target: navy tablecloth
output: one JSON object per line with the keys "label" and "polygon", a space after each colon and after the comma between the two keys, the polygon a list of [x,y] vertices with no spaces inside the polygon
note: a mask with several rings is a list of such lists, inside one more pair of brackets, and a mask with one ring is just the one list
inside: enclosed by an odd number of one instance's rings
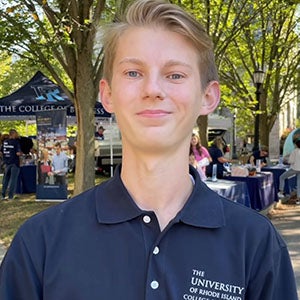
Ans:
{"label": "navy tablecloth", "polygon": [[264,209],[271,205],[274,201],[278,201],[278,197],[275,188],[273,178],[273,173],[269,172],[263,172],[252,176],[244,177],[232,176],[228,176],[223,179],[234,181],[241,181],[246,183],[247,185],[250,198],[251,206],[254,209],[259,211]]}
{"label": "navy tablecloth", "polygon": [[20,167],[20,171],[17,188],[16,191],[17,194],[31,193],[35,193],[36,191],[36,165],[25,165]]}
{"label": "navy tablecloth", "polygon": [[237,202],[242,204],[248,207],[252,207],[251,206],[250,198],[248,190],[247,185],[245,182],[237,181],[231,181],[219,179],[216,181],[205,181],[206,185],[212,190],[216,192],[220,195],[235,202]]}
{"label": "navy tablecloth", "polygon": [[[277,194],[279,190],[279,181],[280,175],[284,173],[289,167],[290,166],[281,166],[275,165],[277,166],[264,167],[263,166],[262,171],[272,172],[273,174],[274,183],[276,192]],[[297,176],[295,175],[293,175],[285,180],[284,193],[287,194],[291,194],[291,192],[295,189],[296,189],[297,180]]]}

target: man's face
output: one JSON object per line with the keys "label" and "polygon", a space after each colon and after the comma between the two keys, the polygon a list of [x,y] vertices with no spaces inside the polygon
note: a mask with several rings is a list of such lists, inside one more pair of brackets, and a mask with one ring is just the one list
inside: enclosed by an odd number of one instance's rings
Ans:
{"label": "man's face", "polygon": [[18,134],[15,130],[14,133],[13,131],[11,136],[13,139],[17,139],[18,138]]}
{"label": "man's face", "polygon": [[113,67],[113,75],[111,85],[102,81],[100,86],[103,103],[109,111],[115,113],[122,134],[123,144],[128,143],[136,149],[143,147],[143,150],[151,149],[151,151],[166,149],[179,146],[183,140],[190,142],[190,135],[196,120],[202,109],[204,94],[201,88],[201,82],[197,52],[193,45],[179,34],[159,28],[141,27],[128,30],[120,38]]}
{"label": "man's face", "polygon": [[61,151],[61,148],[59,146],[55,146],[55,150],[57,155],[59,155]]}

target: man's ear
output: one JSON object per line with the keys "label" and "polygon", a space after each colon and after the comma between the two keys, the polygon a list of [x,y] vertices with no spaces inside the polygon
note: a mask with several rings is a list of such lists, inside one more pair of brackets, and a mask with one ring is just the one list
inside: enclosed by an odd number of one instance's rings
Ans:
{"label": "man's ear", "polygon": [[202,100],[202,104],[200,110],[200,115],[207,115],[212,112],[216,109],[219,103],[220,99],[220,89],[219,84],[217,81],[213,81],[209,83],[209,84],[206,88]]}
{"label": "man's ear", "polygon": [[99,90],[101,102],[104,108],[107,112],[112,113],[114,112],[113,107],[113,105],[111,99],[111,89],[109,84],[106,79],[101,79],[99,85]]}

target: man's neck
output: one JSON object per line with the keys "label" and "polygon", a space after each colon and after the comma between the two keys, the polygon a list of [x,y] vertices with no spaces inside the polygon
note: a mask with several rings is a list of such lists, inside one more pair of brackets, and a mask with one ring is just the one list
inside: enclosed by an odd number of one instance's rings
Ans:
{"label": "man's neck", "polygon": [[183,207],[192,191],[193,185],[189,175],[188,159],[188,155],[178,158],[174,157],[154,158],[150,159],[148,158],[130,159],[130,157],[123,157],[123,162],[121,176],[123,182],[133,199],[140,208],[144,210],[150,210],[155,212],[160,224],[161,230],[167,226],[167,225]]}

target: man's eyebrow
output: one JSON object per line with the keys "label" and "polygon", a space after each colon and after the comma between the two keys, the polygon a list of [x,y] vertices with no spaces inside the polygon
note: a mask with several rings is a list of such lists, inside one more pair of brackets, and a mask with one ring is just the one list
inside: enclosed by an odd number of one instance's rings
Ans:
{"label": "man's eyebrow", "polygon": [[123,64],[130,63],[138,65],[142,65],[143,64],[142,61],[136,58],[127,57],[123,59],[119,62],[119,65]]}
{"label": "man's eyebrow", "polygon": [[189,64],[179,60],[169,60],[165,65],[165,67],[180,66],[186,67],[190,69],[192,69],[192,66]]}
{"label": "man's eyebrow", "polygon": [[[178,60],[171,59],[165,63],[164,67],[181,66],[191,69],[192,69],[192,66],[189,64],[182,61]],[[127,63],[130,63],[138,65],[143,65],[143,62],[140,60],[136,58],[123,58],[119,63],[119,65]]]}

